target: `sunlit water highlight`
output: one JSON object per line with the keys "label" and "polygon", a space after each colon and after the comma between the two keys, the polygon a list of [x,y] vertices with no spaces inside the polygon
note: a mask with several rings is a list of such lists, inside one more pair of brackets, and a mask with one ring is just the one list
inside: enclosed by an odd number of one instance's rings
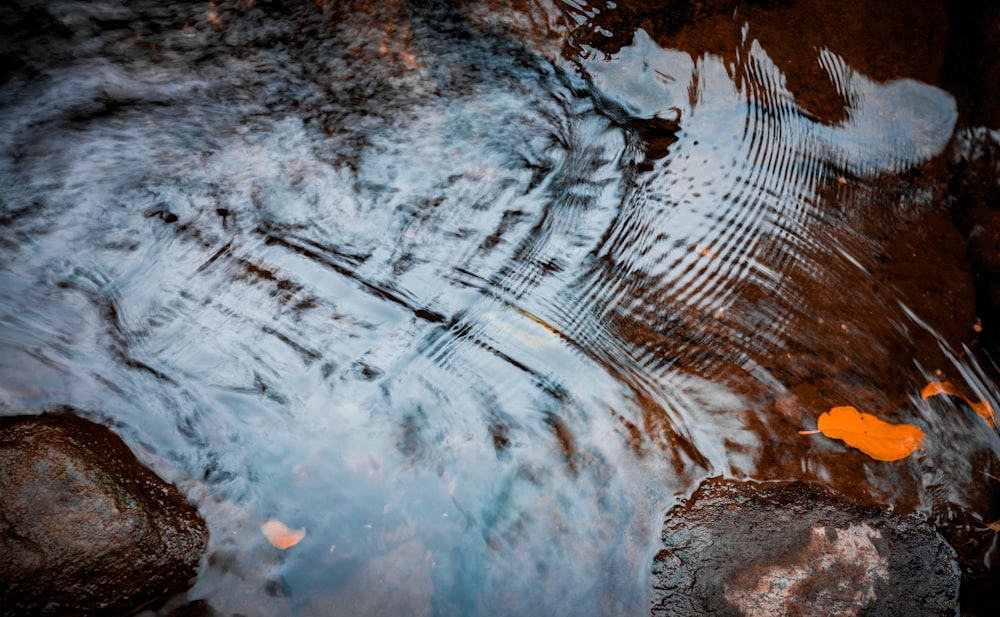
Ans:
{"label": "sunlit water highlight", "polygon": [[[403,24],[399,13],[302,6],[286,12],[246,6],[213,26],[202,5],[131,9],[66,2],[46,9],[78,38],[52,43],[57,62],[12,73],[2,84],[0,179],[4,235],[0,247],[0,403],[12,413],[68,403],[110,424],[152,464],[192,495],[213,529],[209,556],[188,600],[203,599],[222,614],[638,615],[646,609],[649,567],[664,509],[706,475],[753,475],[779,433],[762,401],[787,401],[794,378],[771,361],[811,335],[811,291],[863,275],[880,240],[860,237],[852,223],[871,220],[868,204],[881,200],[877,183],[941,155],[952,136],[957,114],[950,94],[910,79],[876,84],[825,48],[818,60],[852,106],[842,123],[822,123],[799,109],[778,67],[748,29],[733,61],[661,48],[641,29],[617,55],[592,51],[555,61],[468,28],[459,14],[415,10]],[[860,312],[876,324],[851,324],[856,336],[927,330],[891,295],[860,298]],[[267,544],[256,525],[272,517],[308,531],[301,543],[281,554]],[[667,152],[655,155],[629,123],[637,119],[675,123]],[[939,426],[966,451],[998,450],[995,434]],[[983,397],[996,394],[969,360],[953,355],[954,364]],[[833,482],[822,457],[795,462],[803,477]],[[932,206],[929,189],[899,189],[911,212]],[[794,405],[783,420],[801,429],[820,411]],[[821,365],[838,363],[835,351],[806,345]]]}

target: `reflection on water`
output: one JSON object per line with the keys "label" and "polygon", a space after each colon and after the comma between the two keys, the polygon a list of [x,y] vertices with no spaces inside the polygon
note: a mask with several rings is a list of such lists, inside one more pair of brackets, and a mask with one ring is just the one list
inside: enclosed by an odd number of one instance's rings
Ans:
{"label": "reflection on water", "polygon": [[[945,187],[926,170],[946,150],[957,121],[956,103],[946,91],[910,78],[876,81],[850,65],[835,49],[817,49],[815,60],[848,106],[831,122],[803,109],[752,27],[732,19],[738,42],[725,54],[668,48],[638,27],[617,50],[568,44],[559,58],[549,53],[561,30],[527,25],[487,3],[444,9],[404,3],[127,4],[58,2],[4,10],[25,34],[4,52],[11,68],[2,83],[0,372],[0,404],[11,413],[70,403],[107,422],[197,501],[214,533],[202,575],[187,596],[223,614],[639,614],[646,607],[648,569],[663,510],[707,475],[811,479],[842,489],[862,483],[878,503],[945,513],[980,512],[986,489],[977,472],[997,473],[998,437],[975,423],[944,420],[942,407],[917,402],[922,380],[942,371],[977,395],[997,400],[995,387],[958,345],[975,317],[960,295],[970,287],[968,270],[950,263],[946,216],[935,204]],[[850,404],[924,424],[938,439],[922,459],[887,468],[796,435],[831,405]],[[267,544],[257,524],[273,517],[308,533],[298,545],[280,554]],[[928,259],[941,275],[899,279],[899,255],[917,272]],[[501,37],[483,19],[499,13],[498,23],[542,35]],[[588,24],[588,10],[566,7],[566,24]]]}

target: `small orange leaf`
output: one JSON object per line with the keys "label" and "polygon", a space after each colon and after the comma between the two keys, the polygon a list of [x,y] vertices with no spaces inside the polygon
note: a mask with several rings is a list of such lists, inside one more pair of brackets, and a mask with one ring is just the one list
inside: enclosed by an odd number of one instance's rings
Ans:
{"label": "small orange leaf", "polygon": [[[892,461],[908,457],[914,450],[923,449],[924,433],[919,427],[908,424],[890,424],[870,414],[865,414],[850,406],[841,406],[824,413],[818,419],[818,430],[828,437],[841,440],[877,460]],[[803,434],[810,433],[803,430]]]}
{"label": "small orange leaf", "polygon": [[306,531],[304,527],[296,530],[291,530],[283,523],[275,519],[272,519],[260,525],[262,532],[271,544],[280,549],[287,549],[296,544],[305,537]]}
{"label": "small orange leaf", "polygon": [[966,402],[977,414],[986,419],[990,426],[994,427],[994,411],[991,404],[987,401],[983,400],[978,403],[974,403],[962,394],[954,385],[949,382],[930,382],[921,392],[921,397],[923,401],[932,396],[943,394],[959,398]]}

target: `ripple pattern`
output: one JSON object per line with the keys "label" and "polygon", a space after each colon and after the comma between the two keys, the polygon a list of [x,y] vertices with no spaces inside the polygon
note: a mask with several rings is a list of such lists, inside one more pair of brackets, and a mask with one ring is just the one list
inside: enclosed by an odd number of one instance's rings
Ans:
{"label": "ripple pattern", "polygon": [[[486,3],[136,3],[87,5],[59,0],[40,12],[81,38],[56,39],[48,30],[15,54],[21,63],[0,92],[0,373],[0,410],[11,413],[69,403],[112,425],[200,498],[213,520],[212,558],[192,595],[228,614],[312,614],[336,605],[356,614],[376,613],[372,597],[435,614],[637,614],[645,609],[641,577],[664,505],[708,474],[751,475],[764,453],[765,411],[791,425],[805,417],[788,386],[832,371],[883,401],[860,373],[892,370],[889,350],[864,367],[850,366],[853,338],[903,347],[918,317],[870,273],[894,238],[863,235],[857,222],[923,216],[936,195],[893,180],[943,151],[956,121],[954,101],[939,89],[909,79],[875,83],[827,48],[816,59],[848,106],[840,123],[824,123],[798,106],[782,71],[747,26],[734,50],[698,53],[660,47],[641,28],[620,52],[553,58],[547,30],[537,50],[468,21],[481,10],[501,26],[513,17]],[[279,559],[254,542],[256,522],[274,517],[309,530],[305,540]],[[554,14],[580,26],[608,7],[576,2],[534,4],[528,25],[563,34]],[[853,322],[850,292],[833,308],[816,307],[815,290],[864,281]],[[806,458],[794,463],[821,477],[823,467]],[[814,344],[809,329],[823,329],[823,345]]]}

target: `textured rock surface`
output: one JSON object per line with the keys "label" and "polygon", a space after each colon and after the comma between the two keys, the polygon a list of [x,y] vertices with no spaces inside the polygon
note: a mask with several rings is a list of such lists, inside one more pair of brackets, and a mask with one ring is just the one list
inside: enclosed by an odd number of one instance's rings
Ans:
{"label": "textured rock surface", "polygon": [[664,549],[654,558],[654,595],[652,615],[740,615],[750,617],[769,615],[955,615],[958,607],[959,572],[952,548],[926,523],[914,516],[892,516],[877,508],[851,506],[820,490],[801,483],[762,484],[713,479],[702,485],[688,501],[669,511],[663,533]]}
{"label": "textured rock surface", "polygon": [[207,528],[197,512],[178,491],[140,464],[120,438],[102,426],[70,414],[0,417],[0,563],[0,611],[4,615],[121,615],[130,613],[169,594],[187,587],[196,570],[207,539]]}

